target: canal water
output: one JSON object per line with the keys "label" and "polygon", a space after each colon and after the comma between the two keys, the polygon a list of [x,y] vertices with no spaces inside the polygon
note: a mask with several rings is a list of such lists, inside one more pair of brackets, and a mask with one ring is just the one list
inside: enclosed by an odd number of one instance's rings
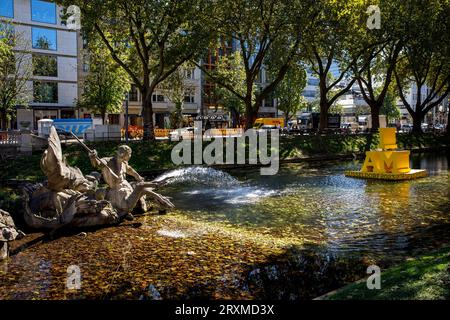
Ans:
{"label": "canal water", "polygon": [[378,256],[385,254],[402,256],[414,249],[426,248],[450,241],[450,157],[446,154],[412,155],[411,168],[428,170],[429,177],[410,181],[390,181],[355,179],[344,176],[344,170],[359,170],[362,163],[358,161],[326,162],[305,164],[283,164],[276,176],[261,176],[259,169],[232,170],[225,172],[209,168],[193,167],[172,171],[160,178],[172,177],[161,193],[169,195],[181,214],[193,220],[217,223],[253,231],[274,238],[284,239],[295,244],[299,243],[316,245],[323,251],[339,254],[361,254]]}

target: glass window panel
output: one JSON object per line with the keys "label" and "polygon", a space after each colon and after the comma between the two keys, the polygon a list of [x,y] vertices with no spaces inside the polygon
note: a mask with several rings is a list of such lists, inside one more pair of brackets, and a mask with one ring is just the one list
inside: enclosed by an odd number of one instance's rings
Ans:
{"label": "glass window panel", "polygon": [[57,77],[57,57],[55,56],[43,55],[37,54],[33,54],[33,75],[40,76],[44,76]]}
{"label": "glass window panel", "polygon": [[45,103],[57,103],[58,101],[58,84],[55,82],[39,82],[35,81],[33,84],[33,92],[34,102]]}
{"label": "glass window panel", "polygon": [[138,92],[137,87],[133,84],[131,87],[131,89],[129,93],[129,101],[138,101]]}
{"label": "glass window panel", "polygon": [[31,3],[32,20],[34,21],[47,23],[56,24],[56,4],[51,2],[39,0],[32,0]]}
{"label": "glass window panel", "polygon": [[15,17],[14,16],[14,9],[13,0],[0,0],[0,16],[11,18]]}
{"label": "glass window panel", "polygon": [[32,32],[33,48],[37,49],[56,50],[57,50],[57,34],[56,30],[41,28],[32,28]]}

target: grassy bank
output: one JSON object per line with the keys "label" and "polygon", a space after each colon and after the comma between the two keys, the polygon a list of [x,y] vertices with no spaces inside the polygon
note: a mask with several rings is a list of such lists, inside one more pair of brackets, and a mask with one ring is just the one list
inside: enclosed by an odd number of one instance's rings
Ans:
{"label": "grassy bank", "polygon": [[365,281],[353,283],[326,296],[325,299],[333,300],[364,299],[373,300],[377,299],[388,300],[398,299],[407,300],[435,300],[450,299],[450,246],[438,251],[422,256],[416,258],[412,258],[401,264],[381,272],[381,290],[368,290]]}
{"label": "grassy bank", "polygon": [[[376,148],[378,143],[378,135],[337,135],[281,137],[280,144],[280,160],[299,160],[314,157],[331,157],[360,154],[367,150]],[[130,164],[139,172],[149,173],[176,168],[171,159],[171,152],[176,143],[159,141],[151,144],[145,144],[141,142],[131,142],[130,145],[133,150],[133,154]],[[0,182],[12,179],[37,181],[45,178],[39,166],[42,153],[37,152],[31,156],[0,162]],[[421,135],[398,135],[398,146],[402,149],[426,150],[431,149],[441,150],[447,148],[450,144],[447,136],[429,134]],[[88,158],[87,152],[77,143],[63,148],[63,152],[69,165],[79,167],[85,174],[93,170]],[[112,142],[103,142],[88,145],[92,148],[96,149],[101,157],[113,156],[119,144]]]}

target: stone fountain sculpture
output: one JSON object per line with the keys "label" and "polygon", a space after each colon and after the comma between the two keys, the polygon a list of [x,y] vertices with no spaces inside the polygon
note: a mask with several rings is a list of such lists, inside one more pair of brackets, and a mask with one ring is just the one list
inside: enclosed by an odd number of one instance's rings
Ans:
{"label": "stone fountain sculpture", "polygon": [[17,230],[13,220],[8,212],[0,209],[0,261],[4,260],[4,259],[8,258],[9,254],[9,246],[8,242],[9,242],[24,236],[24,234],[19,230]]}
{"label": "stone fountain sculpture", "polygon": [[[131,212],[139,202],[146,211],[145,197],[149,197],[165,208],[172,208],[173,204],[166,198],[153,191],[157,184],[150,182],[145,182],[143,178],[126,163],[131,156],[131,149],[126,146],[121,146],[115,158],[99,159],[96,152],[91,150],[80,141],[90,154],[92,164],[101,169],[103,177],[109,187],[99,189],[100,174],[92,173],[86,176],[77,168],[69,166],[63,157],[60,140],[56,129],[52,126],[48,140],[49,144],[41,159],[41,168],[48,180],[45,184],[28,184],[23,187],[24,197],[24,220],[30,227],[38,229],[48,229],[55,230],[65,226],[78,227],[83,227],[116,224],[124,218],[132,218]],[[130,174],[138,180],[138,184],[130,184],[126,179],[126,174]]]}

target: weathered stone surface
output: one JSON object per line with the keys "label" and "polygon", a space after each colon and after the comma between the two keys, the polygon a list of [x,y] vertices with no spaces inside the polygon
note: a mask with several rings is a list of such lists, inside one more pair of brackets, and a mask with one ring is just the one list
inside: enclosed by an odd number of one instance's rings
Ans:
{"label": "weathered stone surface", "polygon": [[[103,177],[109,188],[108,188],[105,196],[106,200],[110,201],[114,208],[122,215],[132,212],[139,202],[145,202],[145,197],[150,198],[163,208],[173,208],[174,206],[169,199],[153,191],[157,184],[153,182],[145,182],[143,178],[127,163],[131,157],[132,151],[130,147],[123,145],[118,148],[116,156],[111,158],[104,158],[100,159],[95,151],[90,154],[91,163],[95,167],[100,169]],[[126,179],[127,174],[133,177],[138,181],[132,185]]]}
{"label": "weathered stone surface", "polygon": [[14,222],[9,213],[5,211],[0,209],[0,243],[2,242],[13,241],[19,234],[19,233],[16,229]]}
{"label": "weathered stone surface", "polygon": [[[52,126],[48,140],[48,147],[41,158],[41,168],[48,180],[45,184],[23,185],[24,211],[24,220],[30,227],[40,229],[56,229],[67,226],[76,227],[82,227],[114,224],[120,222],[122,218],[132,218],[131,213],[137,205],[146,210],[145,198],[150,198],[163,208],[170,208],[174,205],[166,198],[154,192],[155,183],[145,181],[132,167],[128,165],[128,161],[131,156],[131,149],[127,146],[120,146],[117,155],[112,158],[98,158],[96,152],[91,150],[80,141],[85,148],[90,151],[90,155],[93,166],[101,169],[102,174],[94,172],[86,176],[77,168],[73,168],[66,164],[63,156],[59,137],[56,129]],[[125,179],[127,174],[133,176],[138,182],[131,184]],[[104,188],[97,188],[102,176],[108,186]],[[12,237],[8,232],[7,236]]]}
{"label": "weathered stone surface", "polygon": [[4,260],[4,259],[8,258],[9,254],[9,246],[8,242],[14,240],[23,236],[24,235],[21,231],[17,230],[13,220],[8,212],[4,211],[5,210],[0,209],[0,261]]}

